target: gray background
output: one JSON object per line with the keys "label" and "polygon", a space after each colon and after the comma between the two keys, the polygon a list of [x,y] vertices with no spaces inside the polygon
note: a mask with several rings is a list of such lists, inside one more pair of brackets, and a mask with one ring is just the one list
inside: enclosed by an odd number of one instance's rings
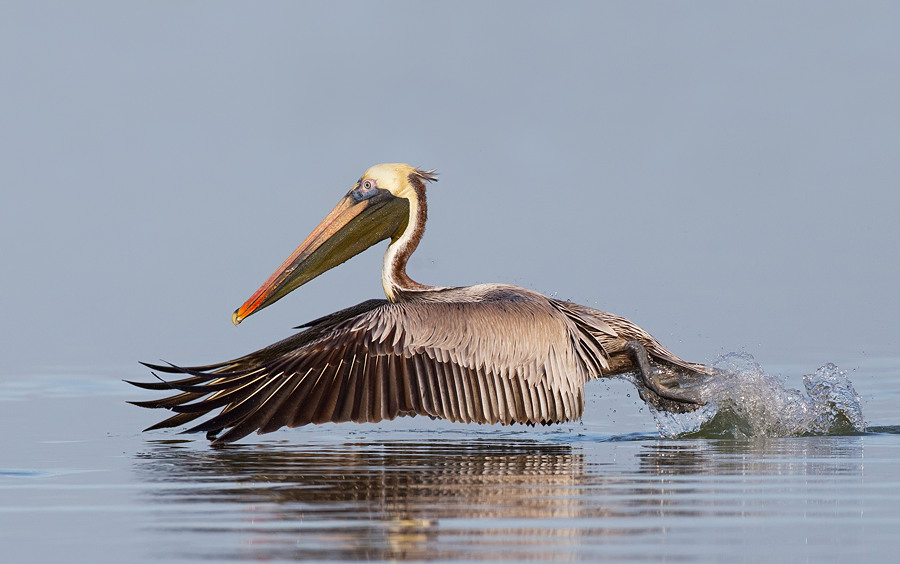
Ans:
{"label": "gray background", "polygon": [[764,364],[817,365],[897,355],[900,333],[898,300],[900,147],[900,4],[892,2],[453,3],[7,2],[0,4],[0,288],[3,306],[1,378],[49,372],[88,372],[130,377],[145,372],[135,360],[207,363],[233,357],[287,336],[291,326],[382,293],[380,281],[381,244],[234,328],[229,316],[316,225],[369,165],[388,160],[439,169],[441,181],[429,189],[430,223],[408,271],[420,282],[444,285],[508,282],[624,315],[640,324],[685,358],[706,362],[727,351],[747,350]]}

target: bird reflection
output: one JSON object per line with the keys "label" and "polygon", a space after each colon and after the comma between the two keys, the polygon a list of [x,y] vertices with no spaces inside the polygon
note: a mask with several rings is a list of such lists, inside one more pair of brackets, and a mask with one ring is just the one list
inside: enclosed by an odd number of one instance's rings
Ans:
{"label": "bird reflection", "polygon": [[675,518],[732,516],[748,509],[734,495],[734,477],[858,472],[863,447],[840,440],[781,441],[756,447],[749,441],[636,441],[562,444],[521,440],[491,440],[284,445],[271,443],[206,450],[186,441],[158,442],[137,458],[135,470],[142,482],[149,483],[149,500],[165,513],[157,528],[167,541],[160,544],[161,557],[221,560],[239,558],[266,559],[431,561],[436,560],[584,560],[602,556],[610,545],[637,546],[663,538]]}
{"label": "bird reflection", "polygon": [[[554,517],[572,515],[572,510],[558,500],[568,497],[568,488],[580,484],[586,473],[584,456],[571,446],[534,443],[435,443],[344,444],[327,446],[271,448],[225,448],[210,452],[187,451],[175,445],[158,445],[154,451],[143,456],[147,461],[139,468],[152,479],[167,482],[188,482],[200,484],[198,493],[212,500],[276,504],[284,514],[279,518],[289,518],[296,507],[305,512],[307,504],[359,503],[357,517],[372,518],[373,511],[393,520],[414,521],[438,511],[441,517],[489,516],[505,512],[520,516]],[[181,496],[186,490],[161,490],[161,496]],[[221,489],[210,487],[210,483],[224,483]]]}
{"label": "bird reflection", "polygon": [[[158,444],[140,457],[136,471],[147,481],[154,482],[152,500],[184,508],[185,503],[214,508],[205,518],[194,512],[173,514],[163,527],[169,539],[172,533],[242,533],[251,536],[252,556],[266,559],[295,558],[334,560],[384,559],[405,561],[442,559],[507,560],[511,558],[546,560],[559,559],[559,547],[577,545],[579,536],[635,533],[617,528],[584,528],[584,518],[615,516],[616,511],[593,504],[587,506],[579,493],[598,477],[579,447],[566,444],[488,441],[459,444],[454,442],[320,445],[281,447],[227,447],[211,451],[191,450],[190,445]],[[222,517],[232,509],[228,504],[237,504],[239,525],[221,523]],[[202,553],[204,558],[235,558],[224,546],[221,554]],[[515,541],[498,552],[495,547],[506,539]]]}

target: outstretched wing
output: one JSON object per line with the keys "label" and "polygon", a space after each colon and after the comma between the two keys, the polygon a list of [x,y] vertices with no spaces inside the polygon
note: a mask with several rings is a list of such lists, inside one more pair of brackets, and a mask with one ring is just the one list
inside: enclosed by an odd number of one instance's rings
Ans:
{"label": "outstretched wing", "polygon": [[147,364],[154,371],[188,376],[172,381],[132,384],[152,390],[176,390],[180,393],[160,400],[132,402],[139,406],[170,409],[177,414],[149,429],[183,425],[221,407],[223,411],[185,432],[224,432],[215,442],[233,442],[254,431],[271,432],[283,426],[297,427],[311,423],[338,422],[375,422],[403,415],[423,415],[455,421],[487,423],[554,423],[579,418],[583,410],[583,384],[606,367],[606,354],[596,337],[557,305],[540,295],[525,291],[520,294],[503,293],[503,299],[481,299],[469,301],[420,301],[400,303],[371,300],[308,323],[304,331],[264,349],[226,363],[190,368]]}

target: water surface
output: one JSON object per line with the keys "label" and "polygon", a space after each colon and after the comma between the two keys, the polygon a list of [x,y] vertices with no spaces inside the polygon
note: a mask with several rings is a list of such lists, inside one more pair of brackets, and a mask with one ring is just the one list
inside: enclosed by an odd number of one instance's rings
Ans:
{"label": "water surface", "polygon": [[280,432],[213,449],[200,437],[137,431],[159,415],[123,404],[136,394],[113,380],[47,375],[1,387],[0,420],[6,430],[0,467],[0,534],[9,561],[142,562],[250,561],[667,561],[807,561],[811,562],[890,561],[900,546],[900,425],[891,408],[900,388],[900,360],[863,362],[852,374],[868,424],[867,432],[779,437],[728,438],[661,436],[652,417],[625,382],[593,383],[589,389],[588,411],[583,422],[546,428],[467,426],[417,418],[376,425],[327,425]]}

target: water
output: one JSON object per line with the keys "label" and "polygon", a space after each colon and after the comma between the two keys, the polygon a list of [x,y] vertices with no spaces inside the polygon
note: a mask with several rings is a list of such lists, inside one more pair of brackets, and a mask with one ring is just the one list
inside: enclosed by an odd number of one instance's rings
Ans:
{"label": "water", "polygon": [[[160,415],[123,404],[138,393],[109,378],[44,374],[0,386],[0,421],[4,429],[0,475],[0,539],[5,561],[138,562],[253,561],[405,561],[804,562],[891,561],[900,547],[900,425],[894,408],[900,388],[900,359],[864,359],[848,373],[828,364],[819,369],[763,369],[746,355],[727,355],[716,363],[728,376],[706,385],[716,401],[691,417],[656,419],[625,381],[592,383],[583,422],[546,428],[467,426],[417,418],[376,425],[326,425],[249,437],[240,444],[211,449],[201,437],[137,432]],[[140,372],[128,367],[125,378]]]}
{"label": "water", "polygon": [[715,438],[731,438],[786,437],[810,434],[847,434],[865,432],[866,424],[860,398],[846,373],[830,362],[802,379],[806,393],[786,387],[779,377],[771,375],[747,353],[732,353],[722,357],[711,365],[718,370],[717,376],[703,383],[701,396],[708,401],[707,405],[695,412],[685,415],[653,411],[661,434],[668,437],[688,436]]}

